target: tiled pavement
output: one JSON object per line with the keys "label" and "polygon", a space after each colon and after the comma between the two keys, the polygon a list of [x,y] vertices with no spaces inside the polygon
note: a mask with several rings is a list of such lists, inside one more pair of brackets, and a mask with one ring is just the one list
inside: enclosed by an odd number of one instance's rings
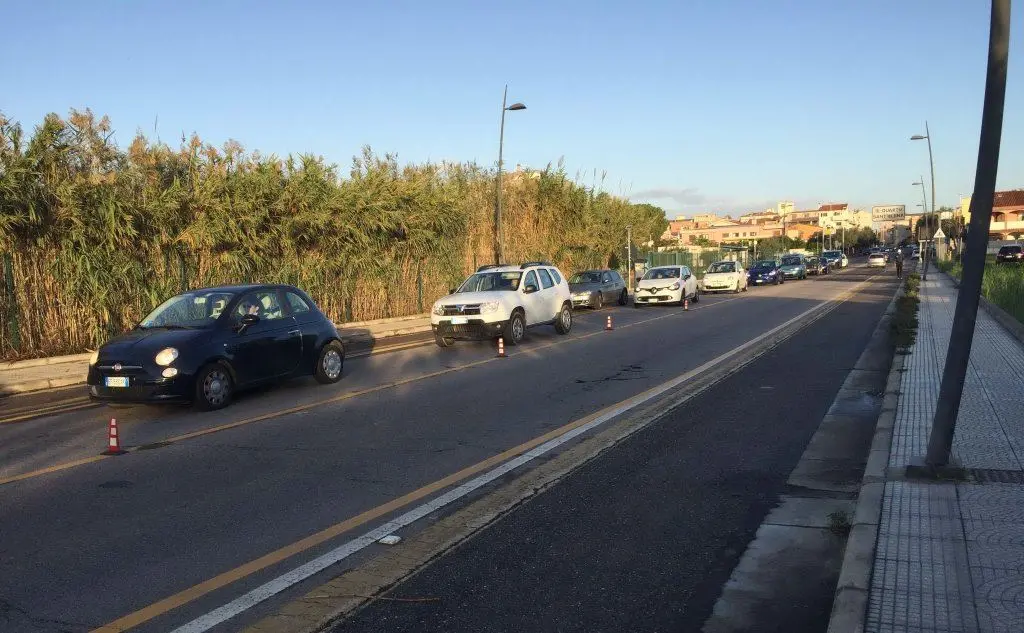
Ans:
{"label": "tiled pavement", "polygon": [[[954,456],[964,468],[1003,471],[1000,476],[1023,483],[931,483],[891,480],[886,483],[865,628],[868,633],[1024,632],[1024,475],[1024,347],[985,312],[980,310],[954,443]],[[889,465],[900,470],[914,458],[924,456],[948,344],[957,292],[946,276],[934,272],[922,286],[918,334],[902,377]]]}

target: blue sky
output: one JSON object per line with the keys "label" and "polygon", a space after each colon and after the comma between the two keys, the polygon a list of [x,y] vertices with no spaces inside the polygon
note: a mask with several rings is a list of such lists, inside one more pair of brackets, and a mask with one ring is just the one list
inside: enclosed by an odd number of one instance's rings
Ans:
{"label": "blue sky", "polygon": [[[444,159],[495,164],[502,85],[508,82],[510,100],[526,102],[528,110],[509,114],[506,125],[505,165],[541,166],[564,157],[568,171],[590,185],[605,172],[604,189],[664,206],[669,214],[759,209],[788,198],[802,208],[826,201],[847,201],[855,205],[904,204],[913,212],[921,192],[910,183],[928,172],[927,145],[907,140],[929,123],[933,136],[939,204],[954,204],[973,187],[988,37],[988,3],[977,0],[720,0],[596,2],[522,0],[499,3],[468,1],[300,2],[95,1],[76,3],[15,0],[5,3],[5,34],[0,40],[0,111],[31,128],[47,113],[85,107],[110,116],[122,146],[140,129],[174,143],[184,131],[219,145],[230,137],[264,153],[314,152],[345,168],[363,144],[412,162]],[[1024,58],[1020,55],[1024,9],[1014,12],[999,188],[1024,188]]]}

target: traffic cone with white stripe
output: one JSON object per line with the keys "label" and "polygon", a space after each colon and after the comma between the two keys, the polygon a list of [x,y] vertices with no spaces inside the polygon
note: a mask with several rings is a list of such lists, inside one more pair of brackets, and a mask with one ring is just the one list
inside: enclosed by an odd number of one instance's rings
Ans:
{"label": "traffic cone with white stripe", "polygon": [[606,323],[606,327],[605,329],[609,331],[614,329],[613,328],[612,317],[608,314]]}
{"label": "traffic cone with white stripe", "polygon": [[497,357],[502,358],[506,357],[504,342],[503,337],[499,337],[498,342],[498,350]]}
{"label": "traffic cone with white stripe", "polygon": [[115,418],[111,418],[109,423],[108,432],[108,449],[101,454],[108,455],[120,455],[126,453],[126,451],[122,449],[119,436],[117,422]]}
{"label": "traffic cone with white stripe", "polygon": [[688,298],[684,298],[684,304],[683,302],[684,310],[684,311],[688,311],[689,309],[689,302]]}

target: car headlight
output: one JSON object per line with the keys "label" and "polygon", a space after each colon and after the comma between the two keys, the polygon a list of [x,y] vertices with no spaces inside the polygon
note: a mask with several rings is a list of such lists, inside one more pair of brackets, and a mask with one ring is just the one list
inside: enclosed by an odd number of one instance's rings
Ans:
{"label": "car headlight", "polygon": [[491,301],[489,302],[485,302],[480,304],[480,314],[486,314],[492,313],[498,311],[500,307],[500,301]]}
{"label": "car headlight", "polygon": [[440,316],[444,316],[444,308],[442,304],[439,303],[434,305],[432,310],[433,314]]}
{"label": "car headlight", "polygon": [[170,365],[178,356],[178,350],[171,347],[169,347],[159,351],[155,357],[155,361],[157,365],[164,366]]}
{"label": "car headlight", "polygon": [[91,355],[89,362],[90,367],[91,366],[95,365],[98,361],[99,356],[99,352],[98,351],[94,351]]}
{"label": "car headlight", "polygon": [[679,282],[674,282],[669,288],[669,290],[677,290],[681,287]]}

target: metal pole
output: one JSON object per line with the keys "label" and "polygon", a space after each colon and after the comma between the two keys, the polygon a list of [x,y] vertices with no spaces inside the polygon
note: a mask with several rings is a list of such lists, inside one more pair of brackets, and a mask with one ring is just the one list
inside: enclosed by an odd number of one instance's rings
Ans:
{"label": "metal pole", "polygon": [[926,465],[933,470],[948,465],[975,330],[997,174],[1005,100],[1009,42],[1010,0],[992,0],[986,84],[974,192],[972,198],[972,214],[962,274],[947,355],[926,458]]}
{"label": "metal pole", "polygon": [[[930,168],[931,184],[931,209],[933,218],[935,214],[935,186],[934,165],[929,127],[927,121],[925,121],[926,133],[926,138],[928,147]],[[922,280],[926,280],[928,264],[931,250],[931,241],[929,241],[929,245],[926,256],[924,270],[922,274]],[[930,228],[931,219],[926,222],[926,228]],[[934,218],[937,224],[938,226],[938,219]]]}
{"label": "metal pole", "polygon": [[634,274],[632,260],[631,235],[631,225],[627,225],[627,241],[626,245],[627,253],[627,288],[631,291],[634,284]]}
{"label": "metal pole", "polygon": [[[928,215],[928,204],[923,176],[921,176],[918,184],[921,186],[922,194],[922,222],[923,220],[925,231],[928,227],[927,213]],[[917,232],[921,233],[920,225]],[[921,279],[924,279],[923,274]]]}
{"label": "metal pole", "polygon": [[501,264],[503,259],[502,231],[501,220],[502,186],[501,188],[503,157],[503,139],[504,123],[507,104],[507,85],[506,83],[503,95],[499,141],[499,151],[496,182],[495,223],[494,231],[495,235],[495,239],[494,254],[495,264]]}

